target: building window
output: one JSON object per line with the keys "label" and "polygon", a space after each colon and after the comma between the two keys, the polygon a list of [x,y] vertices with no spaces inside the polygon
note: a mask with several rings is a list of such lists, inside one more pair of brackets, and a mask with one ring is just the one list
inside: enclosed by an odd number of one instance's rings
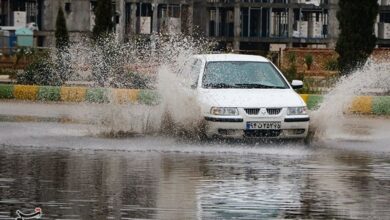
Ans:
{"label": "building window", "polygon": [[65,3],[65,11],[66,13],[70,13],[71,11],[71,4],[72,3],[69,2]]}

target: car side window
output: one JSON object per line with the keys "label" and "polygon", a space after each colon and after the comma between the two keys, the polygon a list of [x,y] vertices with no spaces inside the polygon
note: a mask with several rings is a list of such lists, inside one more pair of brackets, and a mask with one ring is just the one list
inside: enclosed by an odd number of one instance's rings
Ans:
{"label": "car side window", "polygon": [[192,62],[191,67],[190,75],[191,79],[191,83],[192,87],[196,87],[198,83],[198,81],[199,75],[201,70],[202,62],[200,59],[196,59]]}

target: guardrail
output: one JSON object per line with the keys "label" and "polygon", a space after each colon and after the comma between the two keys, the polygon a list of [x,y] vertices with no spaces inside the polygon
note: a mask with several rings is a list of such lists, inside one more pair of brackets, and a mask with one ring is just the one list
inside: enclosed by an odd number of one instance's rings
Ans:
{"label": "guardrail", "polygon": [[[0,99],[11,99],[50,102],[71,102],[75,103],[79,102],[100,103],[131,104],[137,104],[154,105],[158,103],[159,99],[157,92],[153,90],[133,89],[94,88],[82,87],[73,87],[65,86],[61,87],[53,86],[17,85],[7,84],[0,84]],[[349,111],[353,113],[383,115],[390,115],[390,96],[356,96],[352,102]],[[323,99],[323,95],[304,94],[300,94],[310,110],[317,109]]]}

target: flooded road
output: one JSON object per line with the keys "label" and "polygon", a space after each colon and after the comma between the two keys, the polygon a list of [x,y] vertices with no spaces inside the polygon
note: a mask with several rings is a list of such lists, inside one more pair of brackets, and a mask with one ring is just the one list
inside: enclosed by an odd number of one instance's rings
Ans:
{"label": "flooded road", "polygon": [[18,209],[28,212],[39,206],[43,211],[43,219],[297,219],[390,219],[390,211],[387,206],[390,202],[390,150],[386,147],[389,140],[371,141],[340,140],[313,144],[309,146],[295,143],[275,143],[235,142],[231,143],[187,141],[164,137],[134,137],[117,139],[92,136],[90,128],[72,124],[1,122],[0,127],[0,219],[12,219]]}

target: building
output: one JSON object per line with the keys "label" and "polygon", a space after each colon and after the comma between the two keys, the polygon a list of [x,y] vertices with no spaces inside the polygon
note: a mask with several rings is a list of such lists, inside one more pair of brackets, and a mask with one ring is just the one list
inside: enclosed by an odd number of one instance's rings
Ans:
{"label": "building", "polygon": [[279,48],[308,46],[317,47],[334,47],[336,40],[338,28],[335,16],[337,4],[332,2],[332,0],[327,1],[285,0],[209,0],[200,2],[198,8],[204,13],[202,16],[203,20],[198,23],[206,33],[209,36],[224,44],[230,44],[236,50],[242,50],[246,51],[255,50],[263,51],[274,50],[279,50]]}
{"label": "building", "polygon": [[[338,34],[338,23],[336,17],[338,0],[113,0],[116,28],[119,38],[124,41],[135,36],[142,36],[147,37],[154,33],[184,33],[188,34],[201,33],[219,42],[221,48],[231,48],[237,51],[253,52],[277,50],[289,47],[334,48]],[[36,46],[53,46],[55,25],[58,7],[63,7],[67,21],[68,30],[73,41],[89,35],[94,25],[94,9],[96,5],[96,0],[0,0],[0,26],[7,26],[33,22],[38,25],[39,31],[35,33]],[[375,32],[378,37],[378,47],[390,47],[390,0],[378,0],[380,11],[375,28]],[[25,19],[20,19],[20,12],[24,12]]]}

